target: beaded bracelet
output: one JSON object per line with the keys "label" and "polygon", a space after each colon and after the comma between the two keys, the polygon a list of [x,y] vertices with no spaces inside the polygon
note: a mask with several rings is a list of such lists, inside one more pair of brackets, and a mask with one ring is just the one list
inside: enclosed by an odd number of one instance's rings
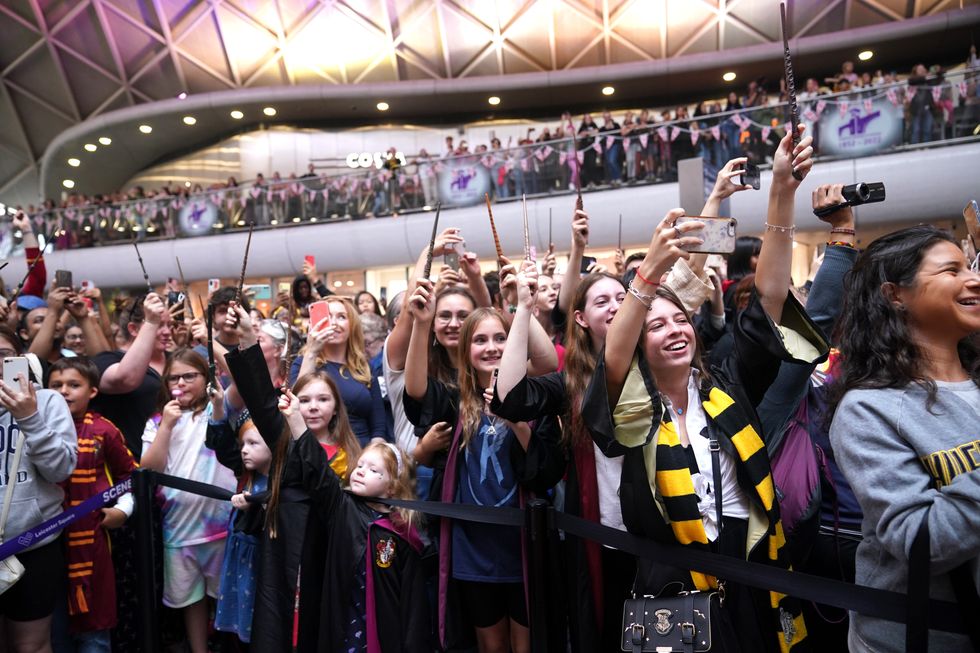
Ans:
{"label": "beaded bracelet", "polygon": [[839,227],[835,227],[830,230],[830,234],[843,234],[852,235],[852,236],[856,234],[855,229],[851,228]]}
{"label": "beaded bracelet", "polygon": [[769,231],[783,233],[788,233],[792,237],[795,233],[796,228],[794,224],[794,226],[789,226],[773,225],[767,222],[766,221],[765,226],[766,231]]}
{"label": "beaded bracelet", "polygon": [[828,247],[833,246],[846,247],[854,249],[855,247],[853,243],[842,241],[828,241],[827,244]]}

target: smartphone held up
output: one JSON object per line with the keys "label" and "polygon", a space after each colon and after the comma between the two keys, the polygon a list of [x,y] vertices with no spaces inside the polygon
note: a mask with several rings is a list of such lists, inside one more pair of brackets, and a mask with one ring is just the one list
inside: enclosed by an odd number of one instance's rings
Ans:
{"label": "smartphone held up", "polygon": [[703,242],[699,245],[692,245],[682,248],[691,253],[726,254],[734,252],[737,233],[737,219],[727,217],[687,216],[683,216],[676,219],[674,223],[677,226],[693,222],[704,222],[704,228],[688,231],[684,236],[700,238]]}

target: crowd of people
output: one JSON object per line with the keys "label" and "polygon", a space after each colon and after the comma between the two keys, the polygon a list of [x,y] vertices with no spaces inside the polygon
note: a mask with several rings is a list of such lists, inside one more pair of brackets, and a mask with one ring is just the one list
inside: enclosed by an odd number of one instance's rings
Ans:
{"label": "crowd of people", "polygon": [[[746,155],[752,163],[771,163],[770,153],[789,121],[785,83],[781,80],[778,88],[764,76],[750,81],[741,94],[732,90],[726,98],[655,110],[626,111],[619,116],[604,110],[598,120],[588,113],[576,120],[565,112],[555,127],[532,128],[503,140],[492,133],[490,141],[471,148],[468,142],[447,135],[442,153],[421,148],[416,154],[402,155],[393,146],[369,170],[339,173],[309,164],[306,173],[258,175],[252,181],[240,183],[235,177],[204,187],[198,183],[170,183],[154,190],[137,186],[128,191],[92,196],[70,192],[59,202],[49,199],[41,205],[25,207],[37,232],[53,236],[55,248],[83,247],[134,238],[170,238],[180,235],[219,232],[248,225],[273,226],[312,221],[373,217],[418,210],[436,205],[453,206],[452,182],[440,186],[440,177],[471,179],[479,174],[488,176],[487,190],[496,201],[571,190],[676,180],[678,160],[702,156],[714,170],[733,157]],[[947,79],[941,66],[916,65],[907,76],[877,69],[856,73],[853,62],[843,62],[840,72],[823,80],[807,78],[797,92],[805,119],[815,124],[826,107],[857,106],[881,95],[903,109],[905,143],[915,144],[972,132],[980,122],[980,87],[976,70],[980,67],[973,47],[963,74]],[[199,231],[179,223],[182,210],[199,214],[214,205],[218,216]],[[815,150],[820,153],[820,135],[816,132]]]}
{"label": "crowd of people", "polygon": [[[813,165],[812,140],[801,124],[798,145],[786,134],[771,152],[773,171],[763,238],[739,237],[727,259],[699,252],[705,224],[672,209],[657,224],[645,251],[617,254],[615,270],[579,273],[589,242],[589,211],[576,199],[567,271],[556,274],[553,245],[541,261],[499,259],[499,272],[482,275],[475,253],[429,274],[427,262],[465,240],[459,229],[445,228],[419,256],[410,288],[383,305],[367,292],[351,298],[331,294],[309,263],[272,315],[263,315],[234,287],[211,293],[206,319],[178,287],[131,298],[110,310],[97,289],[49,285],[42,258],[13,302],[0,302],[2,491],[13,498],[3,533],[9,541],[129,478],[138,467],[222,488],[233,496],[229,502],[161,486],[153,508],[164,641],[193,651],[530,651],[527,567],[520,528],[430,516],[385,500],[418,498],[461,506],[518,507],[535,498],[589,521],[661,542],[899,592],[907,591],[911,543],[923,537],[931,549],[930,595],[968,605],[964,592],[976,597],[980,496],[975,459],[980,413],[980,282],[975,241],[962,245],[937,227],[915,226],[884,235],[859,251],[857,225],[838,184],[817,187],[810,201],[829,229],[825,253],[803,288],[791,284],[795,195]],[[712,651],[903,651],[904,626],[643,558],[567,533],[550,543],[549,651],[642,650],[643,629],[623,617],[630,596],[673,597],[685,592],[720,593],[725,599],[711,608]],[[136,564],[132,498],[126,495],[22,547],[15,556],[27,571],[0,595],[0,637],[11,652],[140,650]],[[746,156],[726,161],[700,215],[716,216],[725,197],[752,189],[739,183]],[[814,488],[784,475],[788,449],[823,466]],[[969,650],[967,635],[934,631],[930,650]],[[31,262],[42,256],[26,216],[17,216]]]}

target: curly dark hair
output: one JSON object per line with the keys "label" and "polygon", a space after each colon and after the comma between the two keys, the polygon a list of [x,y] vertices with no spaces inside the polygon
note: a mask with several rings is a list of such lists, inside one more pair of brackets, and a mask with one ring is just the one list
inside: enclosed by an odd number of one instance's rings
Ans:
{"label": "curly dark hair", "polygon": [[[843,308],[833,337],[839,347],[841,363],[830,393],[831,416],[846,392],[859,388],[899,388],[915,383],[924,388],[929,396],[927,403],[930,407],[935,402],[937,389],[934,381],[924,375],[921,352],[913,341],[905,316],[882,291],[882,284],[891,283],[901,287],[911,287],[927,251],[936,243],[947,242],[959,246],[955,239],[947,232],[931,226],[921,225],[900,230],[878,238],[860,255],[845,281]],[[980,334],[975,333],[961,340],[958,345],[959,359],[976,384],[980,387]]]}

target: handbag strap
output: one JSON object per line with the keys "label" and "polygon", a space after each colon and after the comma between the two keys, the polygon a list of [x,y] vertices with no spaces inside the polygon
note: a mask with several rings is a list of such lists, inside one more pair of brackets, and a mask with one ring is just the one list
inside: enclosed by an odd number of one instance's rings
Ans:
{"label": "handbag strap", "polygon": [[9,514],[10,507],[12,502],[15,486],[17,482],[18,472],[26,438],[24,433],[18,429],[19,434],[17,439],[12,468],[8,468],[7,477],[7,485],[4,498],[2,510],[0,513],[0,543],[3,543],[3,537]]}
{"label": "handbag strap", "polygon": [[716,427],[709,421],[708,427],[709,441],[709,449],[711,452],[712,463],[713,491],[715,502],[716,520],[718,531],[718,536],[717,540],[720,550],[721,539],[723,531],[722,488],[722,483],[720,455],[720,444],[717,438]]}

